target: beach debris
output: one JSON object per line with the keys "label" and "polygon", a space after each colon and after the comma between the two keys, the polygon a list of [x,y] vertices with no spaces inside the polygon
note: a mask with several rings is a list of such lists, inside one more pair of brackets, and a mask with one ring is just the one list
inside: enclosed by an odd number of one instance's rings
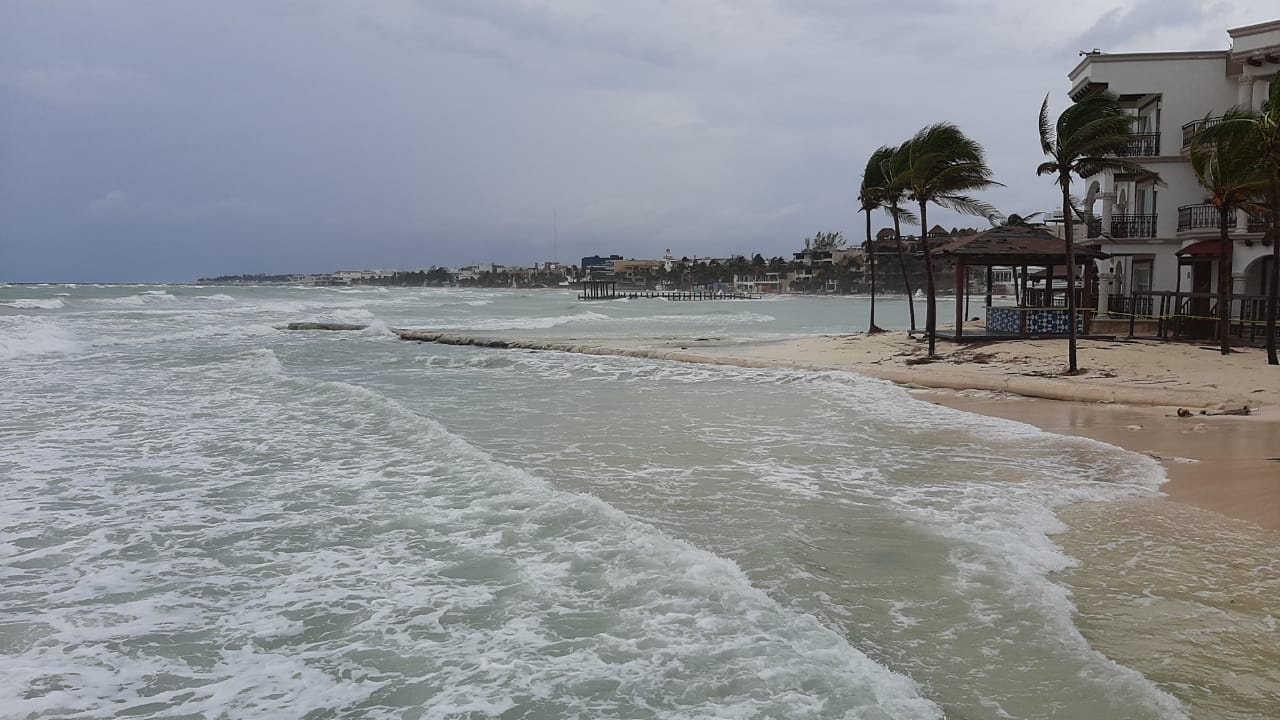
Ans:
{"label": "beach debris", "polygon": [[1143,429],[1143,426],[1139,424],[1131,424],[1124,427],[1124,429],[1131,431],[1138,431]]}
{"label": "beach debris", "polygon": [[1209,429],[1207,424],[1203,423],[1198,423],[1192,427],[1192,431],[1201,433],[1205,432]]}
{"label": "beach debris", "polygon": [[1177,417],[1192,417],[1193,415],[1192,411],[1186,408],[1177,408]]}
{"label": "beach debris", "polygon": [[1250,415],[1252,411],[1250,407],[1246,405],[1240,408],[1234,408],[1210,412],[1208,411],[1202,410],[1200,414],[1207,416],[1222,416],[1226,415],[1233,416],[1246,416]]}

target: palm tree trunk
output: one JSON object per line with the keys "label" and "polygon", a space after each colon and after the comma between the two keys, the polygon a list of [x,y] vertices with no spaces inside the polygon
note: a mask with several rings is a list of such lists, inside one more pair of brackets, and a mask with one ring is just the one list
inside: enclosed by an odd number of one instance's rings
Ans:
{"label": "palm tree trunk", "polygon": [[1280,359],[1277,355],[1277,307],[1280,297],[1280,172],[1273,171],[1270,186],[1270,226],[1267,231],[1270,236],[1272,244],[1272,258],[1269,269],[1268,292],[1265,329],[1268,365],[1280,365]]}
{"label": "palm tree trunk", "polygon": [[[1063,213],[1065,244],[1065,257],[1067,284],[1068,338],[1069,342],[1068,353],[1068,375],[1076,375],[1078,371],[1077,350],[1077,343],[1075,283],[1074,225],[1070,203],[1068,186],[1064,184],[1063,195]],[[1052,267],[1049,271],[1051,283]]]}
{"label": "palm tree trunk", "polygon": [[910,322],[910,331],[914,333],[917,329],[914,307],[913,293],[905,260],[905,255],[900,230],[900,221],[897,209],[896,203],[892,208],[891,212],[894,224],[894,231],[896,246],[904,287],[907,297]]}
{"label": "palm tree trunk", "polygon": [[1219,206],[1220,253],[1219,258],[1218,289],[1218,330],[1220,342],[1220,351],[1222,355],[1230,355],[1230,336],[1231,282],[1232,242],[1229,236],[1229,218],[1232,211],[1228,206]]}
{"label": "palm tree trunk", "polygon": [[883,331],[876,324],[875,318],[876,300],[876,275],[875,256],[876,250],[871,237],[871,209],[865,210],[866,218],[866,249],[870,274],[870,313],[868,335]]}
{"label": "palm tree trunk", "polygon": [[936,291],[932,257],[927,236],[927,230],[926,201],[919,201],[920,211],[921,245],[923,249],[926,274],[926,332],[928,339],[928,357],[936,357]]}

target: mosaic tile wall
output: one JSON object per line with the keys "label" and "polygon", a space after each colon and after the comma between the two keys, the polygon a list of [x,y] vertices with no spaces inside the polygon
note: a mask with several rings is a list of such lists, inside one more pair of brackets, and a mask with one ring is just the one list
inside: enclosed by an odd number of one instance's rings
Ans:
{"label": "mosaic tile wall", "polygon": [[[1060,309],[1038,309],[1025,310],[1017,308],[997,308],[987,308],[987,328],[989,332],[998,333],[1037,335],[1064,335],[1068,333],[1067,313]],[[1077,330],[1083,332],[1084,312],[1077,312]],[[1022,321],[1025,316],[1025,328]]]}
{"label": "mosaic tile wall", "polygon": [[991,307],[987,309],[986,318],[986,327],[989,332],[997,333],[1021,334],[1021,310],[1014,308]]}

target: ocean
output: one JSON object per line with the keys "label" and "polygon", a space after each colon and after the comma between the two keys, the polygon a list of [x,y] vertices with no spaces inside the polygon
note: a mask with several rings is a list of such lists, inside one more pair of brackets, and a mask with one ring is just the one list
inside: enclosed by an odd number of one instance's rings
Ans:
{"label": "ocean", "polygon": [[[634,344],[700,338],[727,344],[865,329],[866,298],[780,297],[747,302],[578,301],[570,291],[273,287],[29,285],[0,288],[0,718],[792,718],[941,719],[1266,717],[1265,700],[1222,708],[1119,651],[1102,651],[1085,630],[1120,616],[1081,618],[1080,594],[1106,592],[1078,558],[1110,549],[1104,533],[1062,547],[1063,508],[1115,506],[1156,495],[1164,475],[1155,460],[1113,447],[933,405],[894,385],[846,373],[737,368],[620,357],[400,342],[387,328],[406,327]],[[368,324],[355,332],[281,331],[293,320]],[[906,327],[904,298],[880,301],[880,325]],[[1107,633],[1141,632],[1125,620]]]}

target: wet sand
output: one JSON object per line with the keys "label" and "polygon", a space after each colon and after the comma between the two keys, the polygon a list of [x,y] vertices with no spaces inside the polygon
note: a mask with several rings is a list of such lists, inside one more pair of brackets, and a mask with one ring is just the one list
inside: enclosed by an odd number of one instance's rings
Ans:
{"label": "wet sand", "polygon": [[1151,456],[1160,461],[1169,479],[1161,488],[1171,500],[1251,522],[1264,528],[1280,531],[1280,423],[1264,415],[1247,417],[1217,416],[1178,417],[1174,408],[1079,403],[972,392],[935,390],[916,393],[922,399],[962,410],[1025,422],[1050,432],[1087,437]]}

